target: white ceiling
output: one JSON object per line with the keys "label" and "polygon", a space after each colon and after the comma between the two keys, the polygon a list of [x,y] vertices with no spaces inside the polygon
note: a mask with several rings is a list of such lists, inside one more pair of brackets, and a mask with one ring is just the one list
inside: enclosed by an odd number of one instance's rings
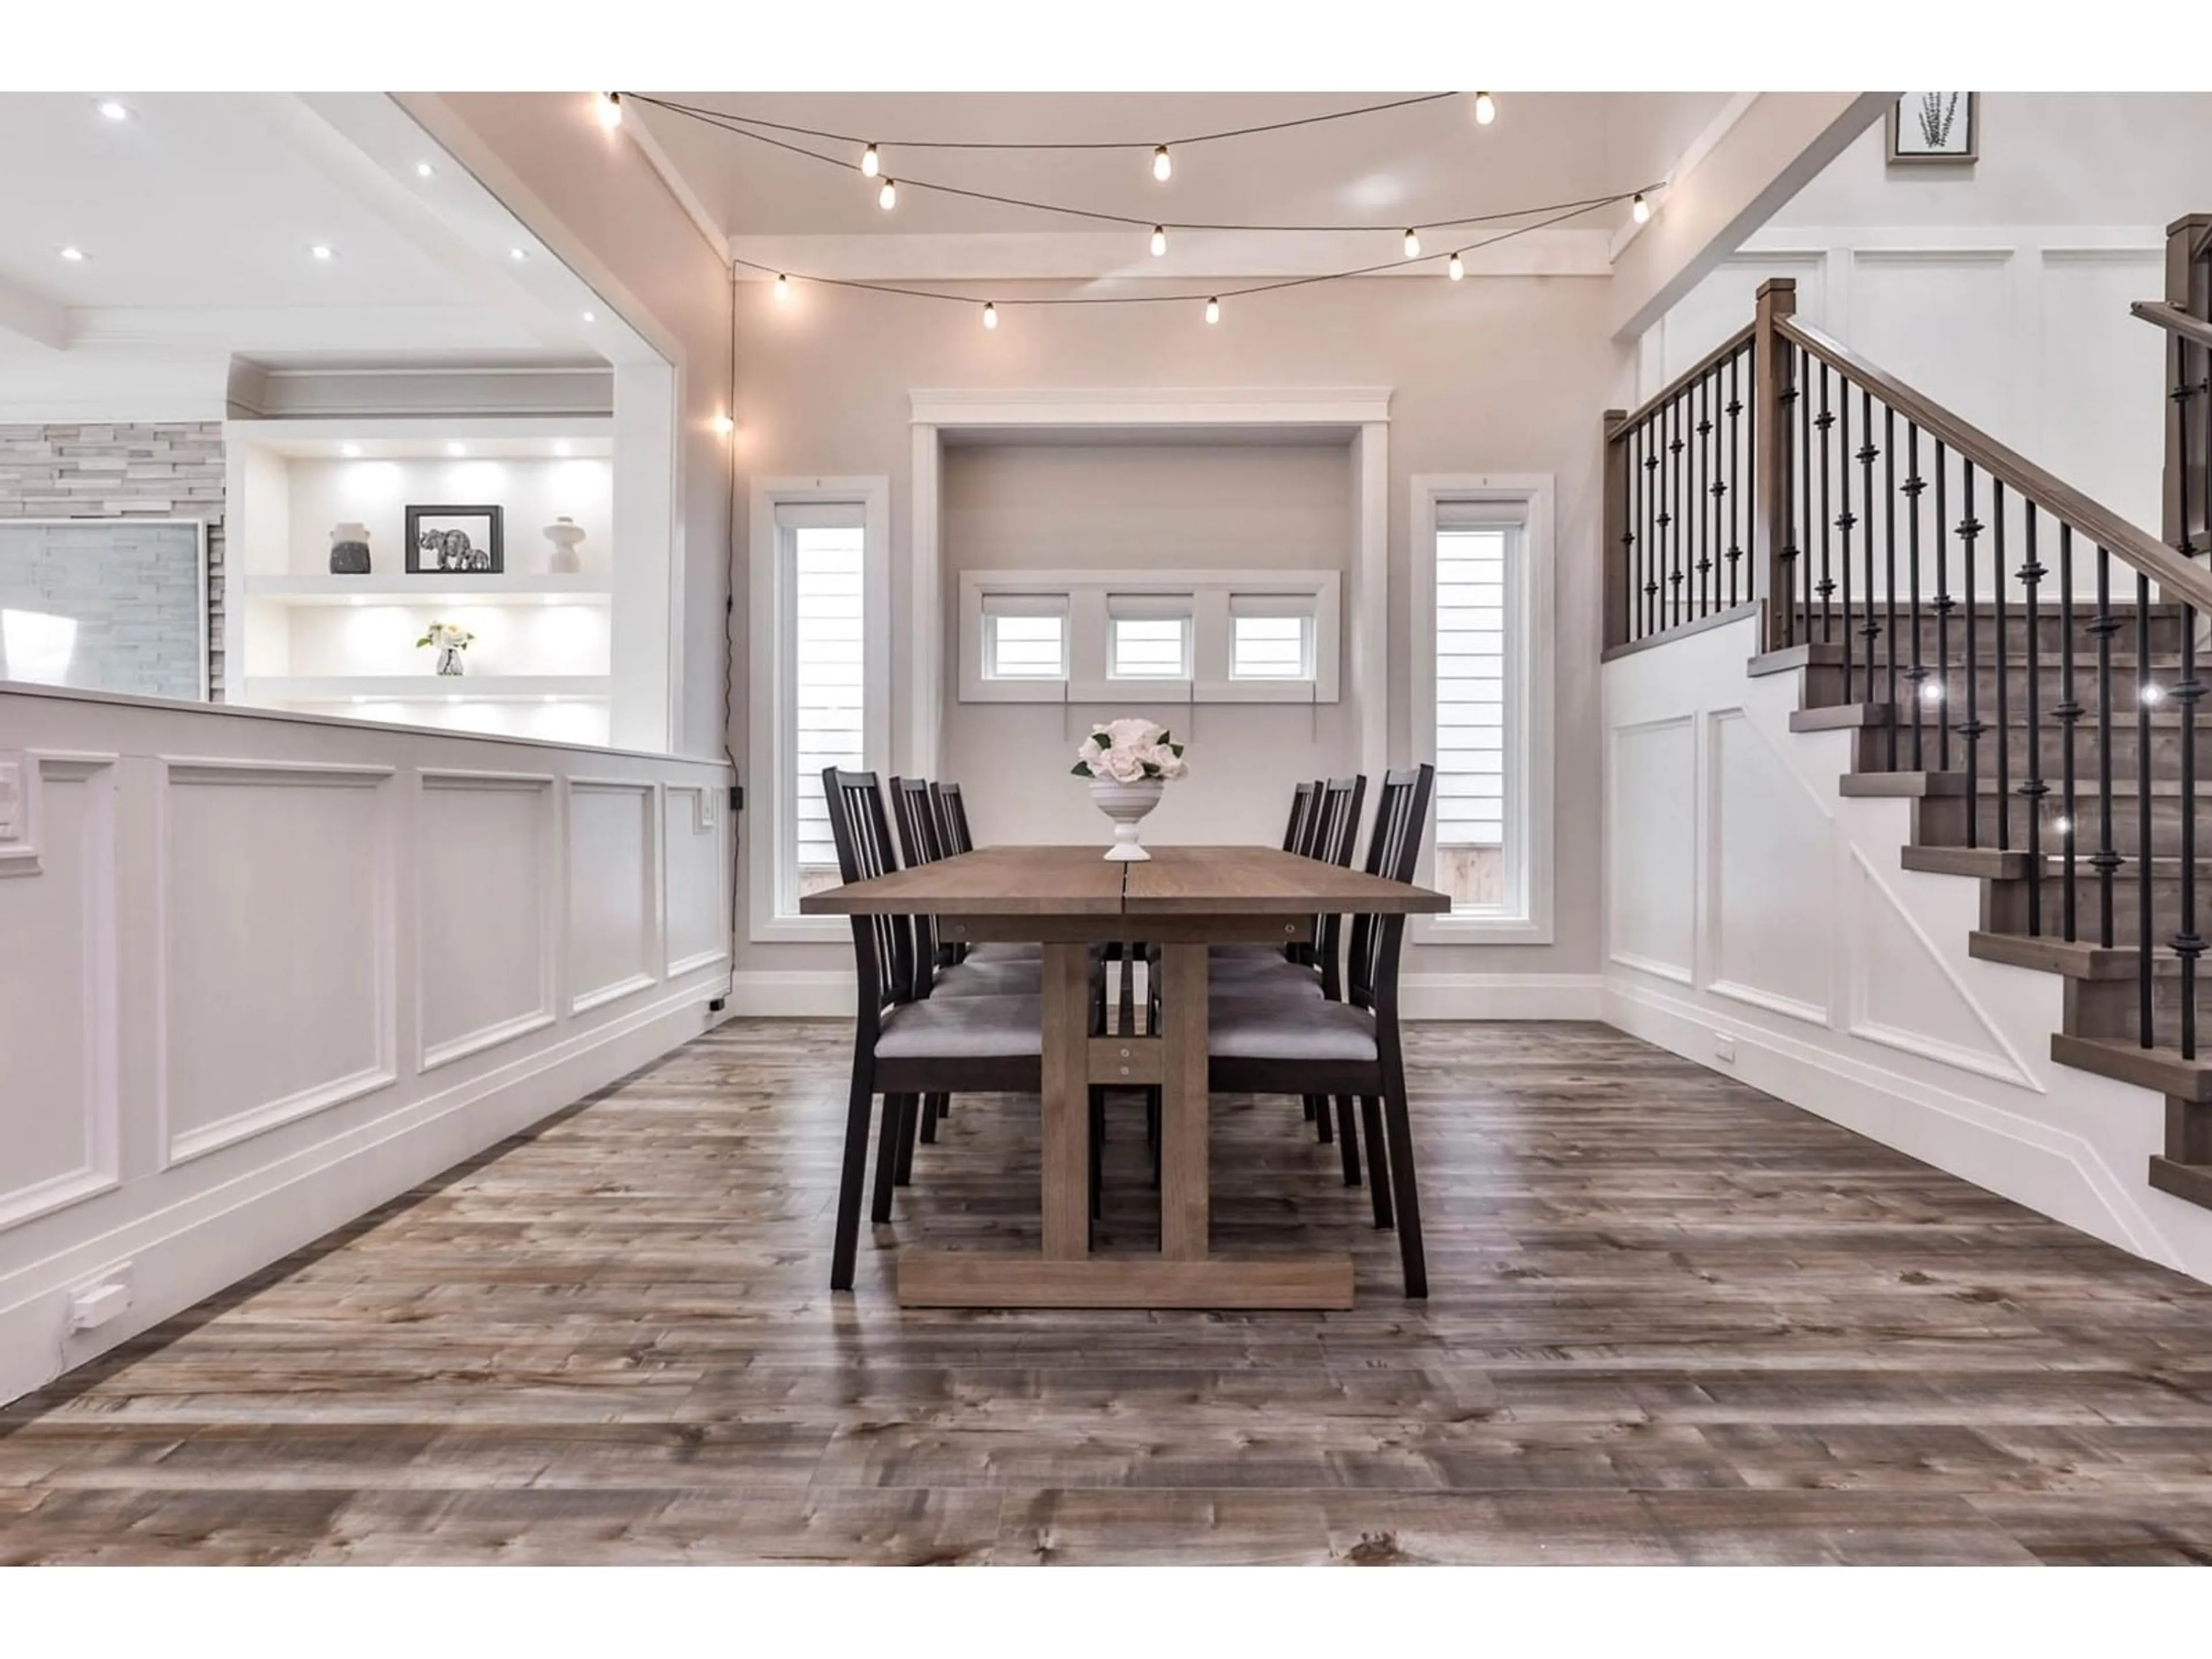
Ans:
{"label": "white ceiling", "polygon": [[[1401,227],[1632,190],[1659,181],[1729,100],[1728,93],[1498,94],[1498,119],[1486,128],[1474,124],[1468,94],[1285,131],[1176,147],[1173,177],[1164,185],[1151,178],[1148,145],[1181,137],[1388,101],[1413,94],[833,94],[667,92],[653,97],[875,140],[888,173],[905,184],[892,212],[877,206],[875,181],[630,98],[626,113],[643,124],[708,213],[743,252],[747,239],[887,238],[878,262],[896,264],[895,238],[1143,235],[1091,221],[943,196],[910,186],[922,180],[1178,223]],[[1130,142],[1139,148],[1103,151],[1015,152],[900,149],[899,138]],[[769,137],[851,161],[860,154],[852,144],[781,131]],[[1607,235],[1626,220],[1625,204],[1573,222]]]}

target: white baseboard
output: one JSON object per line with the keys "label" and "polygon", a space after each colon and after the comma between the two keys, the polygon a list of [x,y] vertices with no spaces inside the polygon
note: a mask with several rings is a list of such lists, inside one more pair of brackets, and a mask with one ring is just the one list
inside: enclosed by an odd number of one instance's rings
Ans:
{"label": "white baseboard", "polygon": [[[1401,980],[1401,1011],[1408,1020],[1597,1020],[1603,1018],[1605,979],[1599,975],[1407,974]],[[855,994],[853,975],[833,970],[802,972],[738,972],[732,976],[729,1009],[734,1016],[844,1018],[852,1016]]]}
{"label": "white baseboard", "polygon": [[[705,1006],[718,987],[691,987],[480,1076],[422,1098],[290,1157],[124,1223],[106,1234],[29,1266],[0,1281],[0,1403],[15,1399],[247,1276],[425,1181],[658,1058],[719,1021]],[[132,1304],[126,1315],[94,1332],[71,1334],[66,1311],[70,1293],[129,1261]]]}
{"label": "white baseboard", "polygon": [[[1731,1020],[1689,1000],[1616,977],[1606,984],[1604,1020],[1618,1029],[2143,1257],[2187,1272],[2192,1270],[2145,1211],[2136,1189],[2118,1179],[2092,1144],[2078,1134],[1897,1073],[1842,1050],[1807,1042],[1752,1024]],[[1714,1064],[1713,1041],[1717,1029],[1734,1037],[1736,1059],[1726,1066]]]}
{"label": "white baseboard", "polygon": [[1406,1019],[1418,1021],[1554,1020],[1595,1021],[1604,1018],[1606,979],[1599,975],[1448,974],[1404,974],[1401,980],[1401,1012]]}

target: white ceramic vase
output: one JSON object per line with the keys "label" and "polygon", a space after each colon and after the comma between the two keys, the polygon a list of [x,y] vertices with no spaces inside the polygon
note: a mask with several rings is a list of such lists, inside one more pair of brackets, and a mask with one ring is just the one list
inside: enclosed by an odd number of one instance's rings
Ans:
{"label": "white ceramic vase", "polygon": [[562,516],[543,532],[551,547],[546,568],[548,574],[576,574],[581,568],[578,547],[585,537],[585,532],[568,517]]}
{"label": "white ceramic vase", "polygon": [[1153,779],[1127,784],[1100,778],[1088,786],[1094,803],[1114,823],[1115,842],[1103,856],[1109,861],[1146,861],[1151,858],[1139,841],[1139,822],[1158,805],[1164,786],[1164,780]]}

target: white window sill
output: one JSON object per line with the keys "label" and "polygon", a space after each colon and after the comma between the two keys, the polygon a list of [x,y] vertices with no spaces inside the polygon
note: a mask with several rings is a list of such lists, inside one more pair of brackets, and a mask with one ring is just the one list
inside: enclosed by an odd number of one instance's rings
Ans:
{"label": "white window sill", "polygon": [[1411,934],[1415,943],[1429,945],[1547,945],[1554,942],[1551,923],[1528,917],[1458,911],[1445,915],[1425,915],[1413,916]]}
{"label": "white window sill", "polygon": [[777,916],[753,919],[748,937],[754,943],[848,944],[851,940],[850,918],[842,915]]}

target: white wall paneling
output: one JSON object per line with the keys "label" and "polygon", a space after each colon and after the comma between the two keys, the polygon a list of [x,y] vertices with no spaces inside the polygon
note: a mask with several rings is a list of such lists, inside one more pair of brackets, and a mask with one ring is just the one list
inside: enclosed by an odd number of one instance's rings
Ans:
{"label": "white wall paneling", "polygon": [[[0,1399],[12,1398],[666,1051],[708,1024],[707,1002],[728,990],[729,769],[722,763],[275,714],[9,688],[0,690],[0,769],[29,779],[0,857]],[[127,1267],[134,1305],[96,1333],[68,1332],[70,1292]]]}
{"label": "white wall paneling", "polygon": [[659,796],[653,783],[595,778],[569,780],[568,876],[570,1009],[578,1013],[650,988],[663,959],[659,941]]}
{"label": "white wall paneling", "polygon": [[1900,868],[1911,814],[1904,799],[1843,799],[1837,783],[1850,764],[1850,733],[1790,732],[1799,690],[1795,675],[1747,676],[1759,623],[1748,618],[1616,659],[1601,669],[1607,741],[1608,968],[1604,1018],[1619,1026],[2136,1253],[2212,1278],[2212,1215],[2148,1188],[2141,1172],[2161,1143],[2163,1101],[2154,1094],[2050,1062],[2050,1036],[2062,1025],[2063,986],[2058,977],[1970,958],[1966,943],[1979,921],[1978,883]]}

